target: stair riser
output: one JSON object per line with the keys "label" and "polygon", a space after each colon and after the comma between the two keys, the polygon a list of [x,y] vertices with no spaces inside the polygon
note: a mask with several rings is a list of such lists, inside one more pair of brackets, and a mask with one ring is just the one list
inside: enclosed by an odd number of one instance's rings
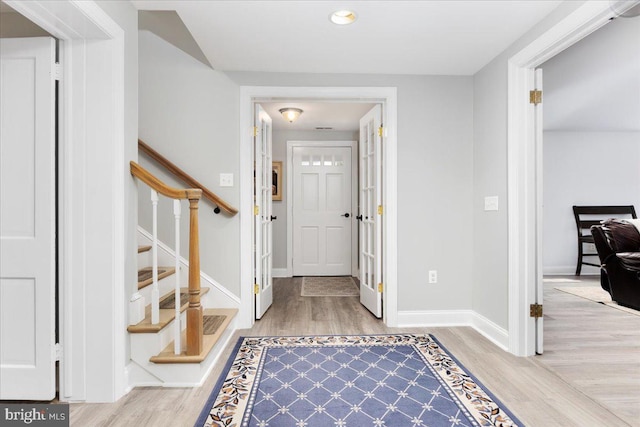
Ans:
{"label": "stair riser", "polygon": [[[158,353],[174,340],[174,320],[167,325],[167,326],[157,333],[137,333],[129,334],[131,343],[131,347],[132,359],[138,361],[140,356],[145,360]],[[182,312],[180,317],[181,321],[181,328],[183,331],[186,327],[186,312]]]}
{"label": "stair riser", "polygon": [[[161,296],[175,289],[176,276],[177,275],[173,274],[158,281],[159,295]],[[149,285],[137,291],[145,298],[145,304],[151,304],[151,294],[153,286]],[[180,277],[181,286],[187,286],[185,285],[188,281],[188,274],[181,268]]]}

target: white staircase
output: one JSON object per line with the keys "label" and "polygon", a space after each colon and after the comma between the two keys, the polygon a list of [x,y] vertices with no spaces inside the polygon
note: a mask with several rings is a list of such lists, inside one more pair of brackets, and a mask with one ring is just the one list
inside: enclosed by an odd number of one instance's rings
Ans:
{"label": "white staircase", "polygon": [[[129,381],[132,386],[197,386],[203,382],[231,337],[235,328],[235,316],[238,310],[234,308],[207,308],[216,306],[211,297],[217,292],[210,292],[211,288],[204,285],[201,290],[201,303],[204,309],[205,323],[208,316],[224,316],[223,319],[215,318],[220,324],[215,333],[203,337],[203,352],[195,356],[187,356],[183,350],[179,355],[174,354],[174,333],[175,311],[173,304],[170,308],[163,308],[170,300],[174,301],[174,267],[159,267],[160,316],[157,324],[151,323],[151,304],[146,305],[144,319],[138,323],[127,328],[129,333],[131,350],[131,364],[129,368]],[[145,266],[149,263],[150,246],[142,244],[139,248],[139,276],[138,289],[145,301],[150,301],[151,293],[150,267]],[[186,325],[185,312],[189,300],[181,304],[181,325]],[[169,264],[166,253],[158,258],[161,265]],[[180,291],[188,296],[188,287],[183,287]],[[182,343],[187,343],[183,336]]]}
{"label": "white staircase", "polygon": [[[131,362],[128,366],[128,382],[131,388],[138,386],[196,386],[202,384],[233,334],[239,301],[220,286],[201,272],[200,263],[198,221],[198,206],[203,190],[197,188],[179,189],[168,186],[135,162],[130,162],[132,174],[151,188],[152,220],[152,235],[139,228],[138,283],[131,283],[131,296],[129,306],[129,325],[127,329],[130,341]],[[158,204],[160,195],[173,200],[174,234],[175,248],[170,248],[158,241]],[[180,256],[180,240],[181,201],[188,201],[189,208],[188,262]]]}

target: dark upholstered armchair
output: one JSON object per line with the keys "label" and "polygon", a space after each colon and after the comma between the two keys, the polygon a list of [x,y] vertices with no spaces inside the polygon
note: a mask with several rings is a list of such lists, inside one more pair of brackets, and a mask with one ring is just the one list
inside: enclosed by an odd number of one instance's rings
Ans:
{"label": "dark upholstered armchair", "polygon": [[632,223],[622,220],[611,219],[605,221],[600,225],[591,226],[591,231],[601,264],[601,287],[611,294],[612,299],[620,305],[640,310],[640,232]]}

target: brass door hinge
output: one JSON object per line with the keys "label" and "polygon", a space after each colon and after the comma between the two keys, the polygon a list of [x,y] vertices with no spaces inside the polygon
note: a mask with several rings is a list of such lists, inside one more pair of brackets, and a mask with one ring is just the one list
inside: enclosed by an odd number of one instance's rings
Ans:
{"label": "brass door hinge", "polygon": [[257,216],[259,213],[259,206],[255,205],[254,208],[254,216]]}
{"label": "brass door hinge", "polygon": [[254,294],[257,295],[259,294],[260,289],[259,284],[255,283],[254,286]]}
{"label": "brass door hinge", "polygon": [[534,90],[530,91],[530,103],[536,105],[541,103],[542,101],[542,91],[540,90]]}
{"label": "brass door hinge", "polygon": [[378,205],[378,207],[377,211],[379,215],[382,215],[383,213],[383,207],[382,205]]}
{"label": "brass door hinge", "polygon": [[378,136],[381,137],[383,136],[383,126],[381,126],[383,125],[379,126],[378,131]]}
{"label": "brass door hinge", "polygon": [[259,127],[255,126],[253,128],[253,135],[255,138],[258,134],[258,128]]}
{"label": "brass door hinge", "polygon": [[543,305],[535,303],[530,305],[530,317],[538,318],[542,318],[543,316]]}
{"label": "brass door hinge", "polygon": [[381,293],[383,292],[383,284],[381,281],[378,285],[378,292]]}

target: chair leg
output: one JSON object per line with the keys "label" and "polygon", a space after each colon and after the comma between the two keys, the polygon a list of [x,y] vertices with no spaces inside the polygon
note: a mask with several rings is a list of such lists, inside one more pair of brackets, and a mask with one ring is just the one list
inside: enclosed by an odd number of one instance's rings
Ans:
{"label": "chair leg", "polygon": [[581,275],[581,271],[583,256],[582,242],[578,241],[578,255],[576,271],[575,275],[579,276]]}

